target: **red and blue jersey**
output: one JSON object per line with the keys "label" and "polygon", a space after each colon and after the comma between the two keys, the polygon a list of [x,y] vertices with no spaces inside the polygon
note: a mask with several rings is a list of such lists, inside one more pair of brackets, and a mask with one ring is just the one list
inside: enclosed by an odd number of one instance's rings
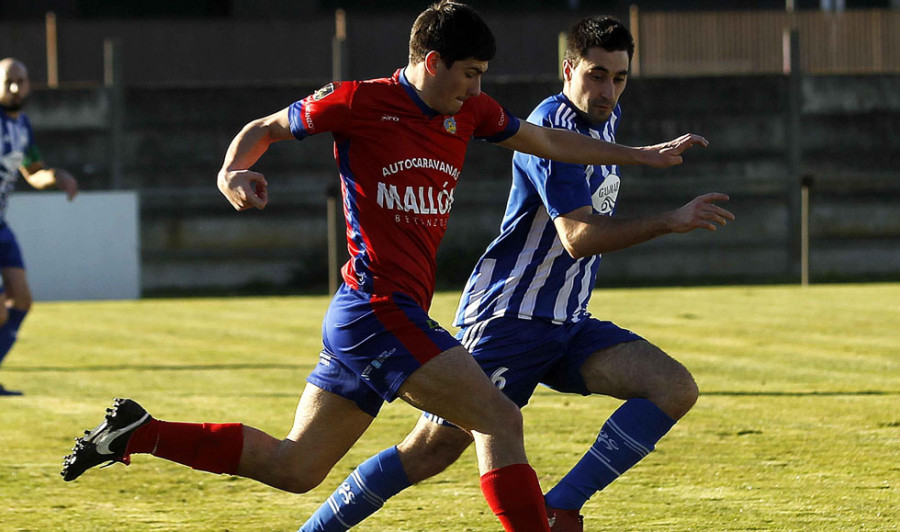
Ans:
{"label": "red and blue jersey", "polygon": [[363,81],[333,82],[289,107],[291,132],[300,140],[311,134],[331,132],[334,138],[334,153],[340,175],[350,260],[342,268],[343,281],[351,288],[373,294],[406,293],[425,309],[429,309],[434,290],[437,248],[445,232],[455,189],[463,164],[468,143],[473,137],[499,143],[518,132],[519,121],[485,93],[466,100],[457,114],[444,116],[427,105],[399,69],[392,77]]}

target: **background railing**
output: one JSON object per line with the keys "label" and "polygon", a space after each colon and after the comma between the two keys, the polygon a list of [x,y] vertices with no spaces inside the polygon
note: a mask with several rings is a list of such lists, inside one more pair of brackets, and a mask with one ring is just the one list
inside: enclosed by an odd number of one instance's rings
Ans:
{"label": "background railing", "polygon": [[766,74],[783,72],[786,61],[784,41],[785,30],[793,25],[799,32],[802,71],[816,74],[900,73],[900,10],[866,10],[835,12],[812,11],[792,12],[766,11],[685,13],[669,12],[642,12],[632,8],[630,22],[638,37],[637,54],[634,68],[640,76],[688,76]]}

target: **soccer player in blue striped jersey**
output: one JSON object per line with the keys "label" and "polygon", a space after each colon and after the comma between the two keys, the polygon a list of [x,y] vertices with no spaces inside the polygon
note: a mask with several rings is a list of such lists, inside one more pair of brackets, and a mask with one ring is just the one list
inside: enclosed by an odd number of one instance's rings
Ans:
{"label": "soccer player in blue striped jersey", "polygon": [[[462,295],[455,322],[461,329],[458,336],[496,386],[522,408],[540,383],[564,393],[608,395],[625,401],[606,421],[588,452],[545,497],[551,529],[558,532],[583,531],[581,508],[588,499],[646,456],[696,401],[699,390],[686,367],[637,334],[591,316],[588,307],[602,254],[631,246],[668,233],[683,233],[698,229],[714,230],[735,217],[716,203],[729,199],[724,193],[701,195],[677,210],[628,220],[614,217],[621,182],[618,165],[583,165],[562,163],[516,151],[513,160],[513,182],[500,235],[491,243],[475,268]],[[545,99],[529,117],[529,122],[614,142],[621,115],[618,99],[625,88],[634,45],[630,32],[619,22],[606,16],[581,19],[570,31],[564,65],[564,92]],[[472,441],[470,434],[435,416],[426,414],[402,443],[383,451],[360,465],[301,528],[300,532],[335,532],[349,529],[379,509],[390,496],[440,472],[455,461]]]}
{"label": "soccer player in blue striped jersey", "polygon": [[[40,152],[35,144],[32,128],[27,117],[22,111],[30,93],[30,85],[26,65],[14,58],[0,59],[0,212],[0,301],[0,363],[4,359],[16,341],[19,329],[33,302],[20,249],[14,234],[6,224],[5,217],[8,201],[20,173],[29,184],[38,189],[57,187],[65,192],[69,200],[73,199],[78,190],[76,181],[66,170],[45,168]],[[21,392],[9,390],[0,385],[0,396],[21,395]]]}

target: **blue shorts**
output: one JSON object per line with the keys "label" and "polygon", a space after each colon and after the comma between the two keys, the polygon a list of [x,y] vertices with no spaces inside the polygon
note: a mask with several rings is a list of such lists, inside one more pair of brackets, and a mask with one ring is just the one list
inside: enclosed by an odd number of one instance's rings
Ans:
{"label": "blue shorts", "polygon": [[[0,222],[0,269],[5,268],[25,268],[20,247],[11,229],[4,223]],[[0,280],[0,294],[5,290]]]}
{"label": "blue shorts", "polygon": [[[599,350],[623,343],[643,339],[639,335],[621,328],[610,322],[590,318],[574,323],[557,324],[537,319],[530,320],[508,317],[496,317],[462,329],[457,336],[471,353],[493,383],[521,408],[527,404],[539,383],[561,392],[591,395],[579,370],[589,356]],[[441,418],[427,414],[429,420],[446,425],[452,425]]]}
{"label": "blue shorts", "polygon": [[406,294],[376,295],[354,290],[342,284],[332,300],[323,323],[323,348],[317,365],[307,379],[313,385],[353,401],[366,413],[375,417],[384,401],[394,401],[399,388],[408,377],[428,361],[447,350],[460,345],[459,341],[428,316],[427,312]]}

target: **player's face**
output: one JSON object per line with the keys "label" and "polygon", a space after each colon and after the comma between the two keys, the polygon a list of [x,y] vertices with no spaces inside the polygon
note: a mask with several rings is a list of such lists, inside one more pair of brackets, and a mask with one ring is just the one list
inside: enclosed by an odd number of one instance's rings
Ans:
{"label": "player's face", "polygon": [[434,81],[428,103],[434,110],[446,115],[451,115],[459,112],[465,100],[481,93],[481,79],[488,66],[488,62],[474,59],[456,60],[448,70],[442,60],[438,60],[434,65]]}
{"label": "player's face", "polygon": [[598,47],[589,49],[585,57],[573,66],[568,61],[564,62],[565,87],[564,92],[571,102],[593,123],[602,123],[608,120],[626,86],[629,63],[627,51],[616,51],[610,52]]}
{"label": "player's face", "polygon": [[10,111],[17,111],[21,109],[30,91],[30,87],[28,78],[27,71],[20,63],[12,62],[10,63],[4,63],[0,70],[0,104],[6,109]]}

